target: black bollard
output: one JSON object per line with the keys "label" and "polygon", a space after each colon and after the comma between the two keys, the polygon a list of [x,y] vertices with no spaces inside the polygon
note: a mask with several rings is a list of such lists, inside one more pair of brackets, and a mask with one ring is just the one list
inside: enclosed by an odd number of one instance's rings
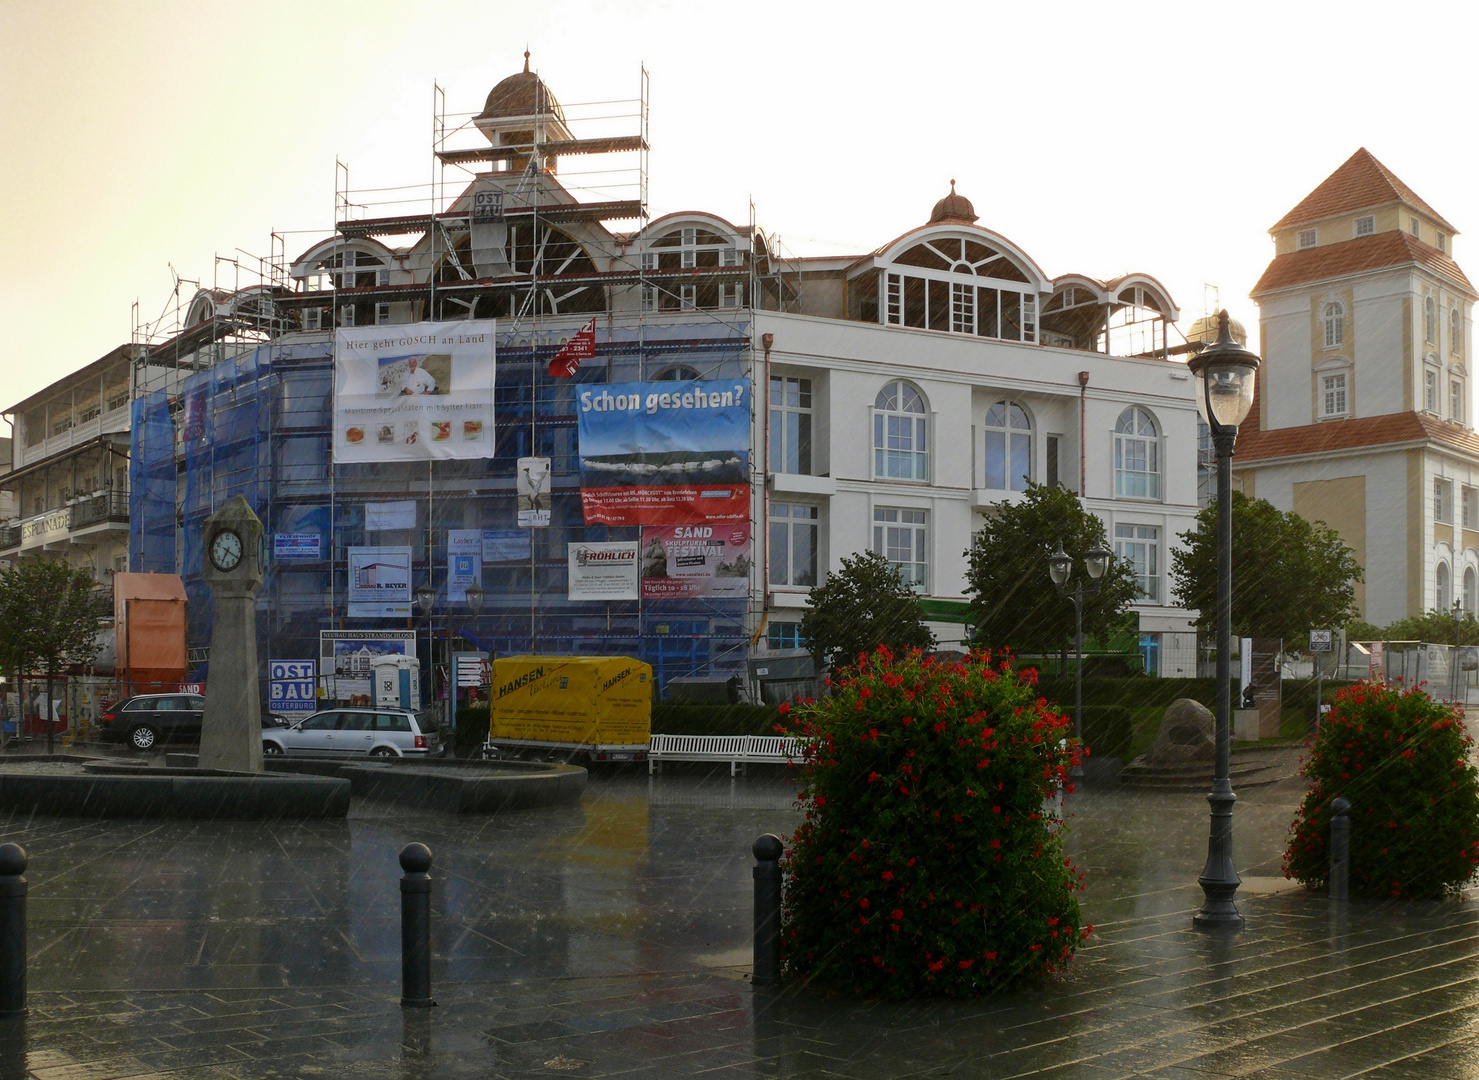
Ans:
{"label": "black bollard", "polygon": [[400,880],[402,899],[402,955],[403,989],[400,1005],[407,1008],[425,1008],[437,1005],[431,996],[430,904],[432,883],[428,872],[432,861],[432,852],[422,843],[410,843],[403,848],[399,856],[400,864],[405,872]]}
{"label": "black bollard", "polygon": [[782,876],[779,861],[784,851],[784,845],[780,838],[772,834],[764,834],[755,841],[752,849],[757,865],[753,868],[754,888],[754,961],[753,984],[759,986],[773,985],[780,980],[780,931],[782,896]]}
{"label": "black bollard", "polygon": [[1350,825],[1349,812],[1352,804],[1344,798],[1337,798],[1331,804],[1332,814],[1330,826],[1330,837],[1329,898],[1333,901],[1344,901],[1348,899],[1350,844]]}
{"label": "black bollard", "polygon": [[28,855],[18,844],[7,843],[0,847],[0,1017],[20,1016],[26,1014],[26,971],[27,957],[26,902],[28,883],[23,875],[28,865]]}

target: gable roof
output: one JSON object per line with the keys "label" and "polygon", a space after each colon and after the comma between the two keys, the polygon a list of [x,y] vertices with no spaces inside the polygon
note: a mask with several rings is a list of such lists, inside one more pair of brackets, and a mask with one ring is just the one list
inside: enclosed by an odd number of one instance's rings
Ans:
{"label": "gable roof", "polygon": [[1277,256],[1268,266],[1249,294],[1255,296],[1278,289],[1365,271],[1414,263],[1441,275],[1473,292],[1473,287],[1455,261],[1446,254],[1400,230],[1389,230],[1335,244],[1318,246]]}
{"label": "gable roof", "polygon": [[1341,450],[1368,448],[1432,441],[1479,459],[1479,435],[1464,427],[1443,421],[1424,413],[1403,412],[1263,431],[1240,429],[1233,460],[1233,468],[1253,461],[1328,453]]}
{"label": "gable roof", "polygon": [[1451,233],[1457,230],[1364,148],[1358,150],[1278,222],[1272,227],[1271,231],[1402,201],[1428,215]]}

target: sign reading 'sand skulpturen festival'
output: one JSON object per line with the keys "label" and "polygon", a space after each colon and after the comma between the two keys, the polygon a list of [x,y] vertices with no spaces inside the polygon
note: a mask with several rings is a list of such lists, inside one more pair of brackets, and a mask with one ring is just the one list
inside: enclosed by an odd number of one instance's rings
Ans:
{"label": "sign reading 'sand skulpturen festival'", "polygon": [[335,338],[335,379],[333,455],[334,462],[377,462],[492,458],[495,325],[493,320],[470,321],[338,328]]}
{"label": "sign reading 'sand skulpturen festival'", "polygon": [[581,385],[577,395],[582,500],[585,522],[619,525],[749,522],[750,381],[744,379]]}

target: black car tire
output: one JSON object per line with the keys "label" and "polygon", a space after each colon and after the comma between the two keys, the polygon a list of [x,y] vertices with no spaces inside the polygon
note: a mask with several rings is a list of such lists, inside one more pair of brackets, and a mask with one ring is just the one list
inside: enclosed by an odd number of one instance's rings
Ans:
{"label": "black car tire", "polygon": [[263,757],[270,757],[283,756],[284,752],[281,746],[274,742],[264,741],[263,746]]}
{"label": "black car tire", "polygon": [[158,734],[155,728],[149,724],[139,724],[131,729],[128,736],[129,743],[136,749],[143,750],[148,750],[154,747],[159,740]]}
{"label": "black car tire", "polygon": [[393,758],[397,756],[393,750],[385,747],[380,747],[372,750],[369,755],[372,758]]}

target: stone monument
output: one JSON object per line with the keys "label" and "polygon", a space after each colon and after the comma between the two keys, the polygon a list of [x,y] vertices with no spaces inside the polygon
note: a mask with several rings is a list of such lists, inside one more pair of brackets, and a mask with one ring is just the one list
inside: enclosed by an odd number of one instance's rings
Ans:
{"label": "stone monument", "polygon": [[255,626],[256,596],[263,579],[260,556],[263,527],[245,499],[238,495],[205,521],[202,537],[204,552],[202,577],[214,592],[213,622],[198,768],[258,772],[263,770],[259,679]]}
{"label": "stone monument", "polygon": [[1206,707],[1191,699],[1182,698],[1175,701],[1167,708],[1158,732],[1148,754],[1148,759],[1151,765],[1173,765],[1209,762],[1214,759],[1216,750],[1215,729],[1215,717]]}

